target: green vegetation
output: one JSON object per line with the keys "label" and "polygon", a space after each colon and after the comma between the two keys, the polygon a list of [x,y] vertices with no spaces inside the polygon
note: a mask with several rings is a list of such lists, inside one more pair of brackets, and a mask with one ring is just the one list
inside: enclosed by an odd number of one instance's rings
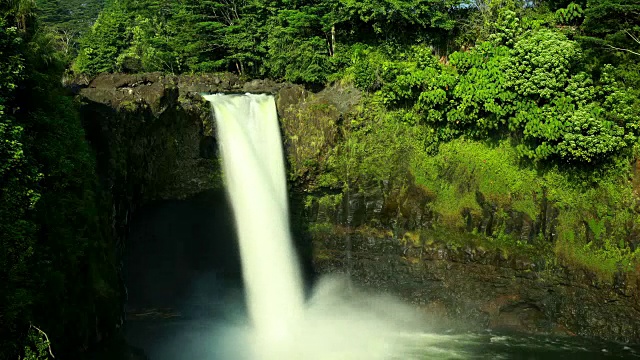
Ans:
{"label": "green vegetation", "polygon": [[[461,139],[444,144],[437,156],[425,159],[417,170],[424,171],[428,176],[418,180],[438,195],[431,205],[435,211],[456,220],[454,227],[464,227],[462,215],[465,211],[473,218],[482,218],[482,209],[476,197],[476,190],[483,194],[484,200],[496,208],[493,221],[496,225],[489,234],[494,238],[510,239],[514,244],[522,241],[546,249],[549,242],[553,242],[554,252],[558,258],[579,266],[584,266],[606,277],[610,276],[620,269],[631,271],[634,265],[640,258],[640,251],[630,250],[631,230],[640,224],[634,205],[634,195],[630,184],[619,177],[619,172],[613,171],[601,177],[597,186],[576,182],[571,174],[556,167],[539,172],[519,164],[516,153],[510,145],[504,142],[494,145]],[[541,223],[544,210],[539,207],[543,197],[558,210],[557,228],[553,234],[538,233],[534,239],[522,238],[521,234],[505,234],[506,225],[514,211],[525,216],[528,221]]]}
{"label": "green vegetation", "polygon": [[[462,135],[482,139],[509,136],[516,142],[520,156],[536,161],[553,160],[574,163],[608,162],[611,157],[632,149],[640,133],[640,116],[637,111],[638,100],[622,81],[616,80],[612,66],[603,66],[597,80],[579,68],[581,56],[580,45],[560,33],[547,29],[524,31],[509,40],[505,40],[516,32],[507,31],[494,34],[496,40],[479,43],[469,51],[452,53],[449,57],[450,65],[438,64],[425,46],[413,46],[401,59],[395,54],[385,54],[372,50],[356,60],[354,65],[346,71],[363,90],[373,90],[378,82],[382,84],[375,94],[388,108],[408,111],[404,116],[409,122],[421,122],[433,128],[435,141],[447,141]],[[370,74],[377,74],[374,80]]]}
{"label": "green vegetation", "polygon": [[[581,47],[562,34],[542,29],[535,32],[527,31],[505,42],[487,41],[468,51],[451,54],[449,66],[436,61],[424,46],[414,46],[400,55],[372,47],[363,50],[342,76],[369,93],[358,109],[351,113],[341,128],[341,140],[321,157],[296,159],[295,163],[317,164],[314,186],[342,188],[346,191],[358,191],[381,181],[390,181],[406,193],[415,185],[438,218],[434,232],[470,231],[486,238],[485,248],[499,243],[502,250],[536,248],[536,256],[589,269],[607,279],[618,271],[634,271],[640,259],[635,231],[640,225],[629,167],[637,143],[639,119],[637,98],[613,75],[615,68],[606,65],[597,81],[583,71],[570,70]],[[514,233],[507,225],[515,213],[532,226],[539,226],[533,237]],[[493,209],[491,230],[479,226],[488,207]],[[553,221],[542,217],[548,208],[559,213]],[[400,193],[398,201],[400,213],[410,198]],[[541,209],[542,198],[551,207]],[[496,32],[496,37],[505,40],[504,34]],[[554,226],[545,232],[540,228]]]}
{"label": "green vegetation", "polygon": [[29,2],[36,7],[36,11],[39,19],[44,26],[51,27],[57,31],[67,31],[74,35],[81,35],[87,31],[93,24],[104,6],[106,0],[67,0],[63,1],[57,0],[38,0]]}
{"label": "green vegetation", "polygon": [[309,172],[313,169],[317,167],[319,161],[323,161],[323,156],[329,148],[337,143],[338,129],[335,119],[340,115],[335,107],[326,103],[316,103],[314,102],[296,109],[290,109],[294,114],[290,113],[282,119],[282,123],[285,134],[290,134],[288,141],[290,145],[290,154],[289,161],[291,165],[290,173],[295,177],[310,176]]}
{"label": "green vegetation", "polygon": [[92,28],[81,41],[80,52],[73,68],[78,72],[90,74],[113,71],[161,71],[171,73],[214,71],[233,71],[248,77],[268,77],[297,82],[321,84],[348,59],[348,45],[363,40],[372,41],[383,36],[389,41],[402,44],[413,40],[415,31],[423,38],[452,29],[455,23],[449,14],[456,1],[413,0],[364,2],[347,0],[313,1],[250,0],[169,2],[154,0],[135,1],[131,0],[114,0],[108,4]]}
{"label": "green vegetation", "polygon": [[[470,245],[544,259],[548,264],[561,263],[588,269],[608,280],[618,271],[634,271],[640,260],[640,250],[636,247],[634,231],[640,226],[640,219],[636,205],[637,198],[629,181],[629,166],[625,163],[591,174],[582,173],[578,170],[568,171],[557,165],[537,169],[522,161],[516,148],[507,140],[492,142],[471,139],[463,137],[442,143],[435,154],[426,150],[422,143],[429,138],[428,131],[419,132],[419,127],[407,124],[398,116],[388,115],[385,119],[359,117],[359,128],[353,128],[346,141],[333,148],[327,160],[320,163],[322,170],[315,185],[321,188],[330,187],[347,188],[352,192],[383,180],[392,181],[401,194],[387,193],[389,203],[397,201],[399,212],[393,216],[409,218],[413,210],[411,187],[419,186],[419,196],[427,202],[426,210],[437,214],[437,221],[431,229],[401,229],[397,235],[401,238],[403,233],[414,231],[426,232],[429,238],[455,246]],[[310,195],[306,201],[310,207],[315,200],[324,211],[335,212],[340,205],[335,195],[318,196]],[[491,208],[491,227],[482,226],[488,219],[485,211]],[[557,211],[557,218],[546,219],[549,211]],[[513,219],[520,219],[525,225],[513,226]],[[326,227],[317,236],[327,233]],[[541,206],[546,201],[550,207]],[[539,229],[532,234],[532,227]],[[350,185],[345,184],[346,179],[350,180]]]}
{"label": "green vegetation", "polygon": [[24,347],[24,356],[19,359],[30,360],[42,360],[53,359],[54,355],[51,348],[51,344],[48,338],[47,334],[38,328],[31,325],[29,331],[27,338],[28,345]]}
{"label": "green vegetation", "polygon": [[78,40],[90,29],[104,6],[105,0],[37,0],[28,2],[35,6],[34,10],[36,11],[41,25],[55,37],[58,51],[64,55],[68,62],[77,55],[78,47]]}
{"label": "green vegetation", "polygon": [[[629,1],[589,2],[584,4],[550,2],[526,10],[509,1],[480,3],[459,26],[469,32],[453,38],[464,47],[443,57],[434,57],[434,41],[406,43],[356,43],[347,50],[350,56],[331,78],[352,83],[367,94],[362,104],[338,130],[342,139],[321,158],[313,158],[309,172],[319,174],[311,184],[319,189],[334,187],[360,192],[380,181],[392,181],[399,190],[398,208],[401,215],[417,188],[438,220],[431,231],[448,233],[447,239],[460,230],[487,240],[483,247],[498,243],[503,250],[533,248],[550,263],[561,263],[586,268],[609,280],[615,272],[636,271],[640,260],[637,231],[640,224],[630,165],[637,156],[640,119],[637,76],[639,72],[637,6]],[[533,236],[516,235],[508,224],[516,217],[535,227]],[[480,225],[488,210],[492,209],[490,230]]]}
{"label": "green vegetation", "polygon": [[95,331],[96,319],[104,318],[109,310],[118,306],[112,254],[104,224],[108,218],[98,200],[94,160],[84,137],[84,131],[72,100],[59,85],[65,68],[65,55],[58,50],[55,35],[42,31],[33,15],[27,12],[29,1],[16,2],[0,9],[0,271],[0,359],[16,359],[20,354],[27,359],[48,359],[35,326],[51,336],[52,346],[63,352],[82,343]]}

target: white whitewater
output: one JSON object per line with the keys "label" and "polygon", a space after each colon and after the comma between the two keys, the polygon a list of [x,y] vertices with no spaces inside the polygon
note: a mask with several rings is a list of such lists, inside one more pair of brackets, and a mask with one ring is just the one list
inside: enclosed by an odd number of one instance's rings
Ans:
{"label": "white whitewater", "polygon": [[218,140],[222,156],[224,178],[236,219],[249,313],[252,325],[248,335],[253,360],[361,360],[382,360],[408,357],[402,355],[406,350],[406,335],[416,325],[419,318],[414,310],[391,298],[352,290],[346,281],[333,278],[325,278],[317,285],[311,298],[305,304],[300,270],[290,235],[283,150],[274,98],[269,95],[227,95],[218,94],[204,96],[211,102],[217,124]]}

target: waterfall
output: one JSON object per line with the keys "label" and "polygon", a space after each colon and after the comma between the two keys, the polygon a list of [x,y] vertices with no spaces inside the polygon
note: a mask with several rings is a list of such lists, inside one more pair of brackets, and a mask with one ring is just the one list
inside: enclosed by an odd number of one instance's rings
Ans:
{"label": "waterfall", "polygon": [[315,286],[311,298],[305,303],[298,261],[292,244],[289,226],[285,171],[282,144],[274,98],[265,94],[227,95],[218,94],[203,96],[211,103],[217,124],[217,134],[222,157],[225,184],[232,204],[239,238],[241,259],[251,326],[248,330],[252,359],[269,360],[333,360],[338,359],[365,360],[410,359],[404,352],[406,341],[397,336],[411,330],[419,317],[413,309],[390,297],[363,292],[352,288],[349,282],[335,277],[325,277]]}
{"label": "waterfall", "polygon": [[238,233],[249,313],[259,341],[273,346],[290,338],[295,322],[299,320],[303,305],[303,294],[302,283],[298,262],[292,244],[289,225],[286,183],[282,144],[274,98],[268,94],[242,95],[208,95],[204,97],[212,103],[217,124],[217,134],[223,161],[223,173],[235,216]]}

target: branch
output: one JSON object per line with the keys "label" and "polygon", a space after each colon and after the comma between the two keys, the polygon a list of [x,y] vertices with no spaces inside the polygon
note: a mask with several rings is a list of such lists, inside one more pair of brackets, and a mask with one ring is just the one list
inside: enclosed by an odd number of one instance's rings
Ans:
{"label": "branch", "polygon": [[51,347],[50,342],[46,333],[34,325],[32,323],[30,326],[32,327],[42,334],[45,338],[47,342],[49,353],[53,359],[54,358],[56,357],[53,355]]}
{"label": "branch", "polygon": [[607,47],[608,47],[615,50],[628,52],[637,56],[640,56],[640,53],[627,49],[615,47],[611,45],[607,45]]}
{"label": "branch", "polygon": [[640,39],[639,39],[632,34],[627,29],[626,33],[637,43],[640,44]]}

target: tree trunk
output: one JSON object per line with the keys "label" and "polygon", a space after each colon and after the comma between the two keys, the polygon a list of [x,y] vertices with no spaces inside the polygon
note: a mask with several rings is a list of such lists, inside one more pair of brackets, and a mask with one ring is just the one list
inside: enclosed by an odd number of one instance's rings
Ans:
{"label": "tree trunk", "polygon": [[336,33],[335,25],[334,23],[331,28],[331,56],[334,56],[335,54]]}

